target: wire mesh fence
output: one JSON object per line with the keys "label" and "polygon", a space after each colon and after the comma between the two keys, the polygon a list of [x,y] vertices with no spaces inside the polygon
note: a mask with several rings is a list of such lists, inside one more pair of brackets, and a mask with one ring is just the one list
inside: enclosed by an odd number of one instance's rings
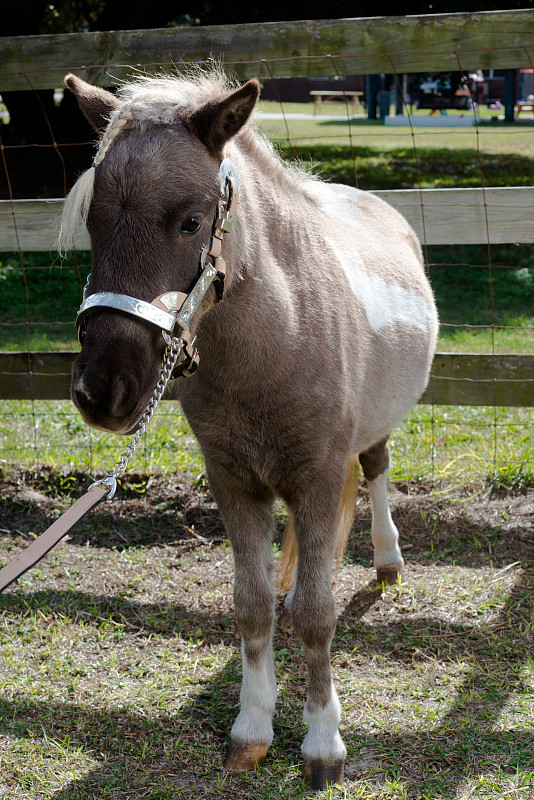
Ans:
{"label": "wire mesh fence", "polygon": [[[263,99],[256,123],[287,159],[309,164],[325,178],[384,194],[389,201],[397,189],[409,193],[401,199],[420,236],[426,268],[435,291],[441,318],[440,352],[477,353],[487,358],[489,374],[449,375],[446,380],[459,382],[456,398],[442,405],[437,372],[423,401],[394,436],[394,477],[400,479],[457,480],[466,482],[491,476],[514,483],[533,479],[534,461],[532,446],[533,402],[527,402],[534,383],[531,375],[501,374],[497,367],[499,357],[531,354],[534,337],[534,247],[523,231],[529,224],[528,206],[520,192],[534,185],[534,115],[507,123],[497,102],[482,106],[473,68],[463,65],[467,54],[460,49],[432,54],[432,74],[437,60],[463,77],[464,107],[436,110],[417,107],[412,88],[422,83],[424,72],[405,77],[406,52],[388,55],[389,71],[382,76],[381,111],[387,106],[388,119],[375,119],[378,100],[368,79],[358,74],[359,56],[294,56],[292,61],[307,59],[307,74],[320,75],[325,87],[297,103],[287,99],[287,80],[279,78],[281,61],[291,66],[291,58],[225,61],[224,68],[229,74],[245,65],[266,83]],[[63,264],[50,246],[52,233],[29,221],[23,199],[63,198],[79,172],[90,164],[94,137],[83,125],[60,88],[63,75],[72,69],[90,76],[182,71],[191,65],[169,61],[144,65],[94,64],[81,68],[74,56],[70,64],[54,69],[57,86],[51,105],[35,77],[51,69],[34,67],[23,72],[26,102],[34,110],[21,116],[29,126],[14,139],[11,125],[0,125],[2,170],[0,222],[4,252],[0,253],[0,351],[25,353],[30,389],[25,399],[3,399],[0,405],[1,459],[35,465],[43,462],[90,471],[106,468],[119,452],[121,440],[86,428],[68,400],[49,399],[35,388],[38,375],[31,353],[77,350],[73,321],[90,265],[90,252],[73,252]],[[201,456],[176,401],[163,404],[136,462],[139,469],[201,468]],[[528,47],[514,47],[516,69],[532,70],[532,57]],[[476,401],[462,405],[462,384],[478,384],[485,390]],[[476,193],[443,198],[430,190],[461,189]],[[0,385],[7,385],[14,374],[4,360],[0,364]],[[481,48],[477,54],[481,65],[489,64],[494,48]],[[499,404],[499,383],[507,384],[512,400]],[[496,202],[495,187],[506,187],[510,194]],[[514,402],[514,380],[524,394]],[[51,222],[60,204],[51,203]],[[35,237],[30,248],[24,247],[30,233]],[[384,54],[376,52],[376,61],[383,66]],[[373,61],[373,54],[365,53],[366,64]],[[69,376],[63,374],[66,396]],[[359,94],[346,86],[360,85]],[[67,104],[70,117],[59,110]]]}

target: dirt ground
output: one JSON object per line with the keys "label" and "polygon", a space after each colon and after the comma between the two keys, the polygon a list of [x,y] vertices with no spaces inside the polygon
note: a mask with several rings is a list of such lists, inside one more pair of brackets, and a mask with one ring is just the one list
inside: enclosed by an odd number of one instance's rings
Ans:
{"label": "dirt ground", "polygon": [[[275,661],[279,675],[280,708],[268,765],[253,775],[228,777],[221,766],[240,695],[239,636],[234,620],[232,594],[233,561],[222,521],[203,478],[130,475],[124,480],[116,498],[86,517],[62,544],[2,595],[4,651],[0,648],[0,676],[5,675],[0,710],[6,736],[0,736],[0,797],[72,800],[186,797],[190,800],[308,797],[298,764],[307,669],[294,633],[276,626],[274,642]],[[405,583],[386,591],[374,581],[368,495],[363,481],[347,555],[332,582],[339,618],[332,648],[333,673],[343,701],[342,733],[349,752],[344,787],[328,797],[433,800],[530,798],[534,782],[531,665],[534,611],[534,487],[508,493],[487,486],[441,490],[420,484],[392,484],[391,502],[406,561]],[[0,472],[0,563],[7,563],[89,486],[88,477],[11,467]],[[28,780],[38,773],[42,785],[28,793]],[[283,510],[277,510],[277,540],[282,536]],[[284,597],[279,590],[277,614],[281,615]],[[59,755],[56,744],[69,743]]]}
{"label": "dirt ground", "polygon": [[[390,485],[390,498],[394,520],[400,532],[401,546],[408,569],[447,563],[470,568],[483,567],[498,569],[519,562],[530,566],[534,561],[534,488],[524,488],[519,491],[506,491],[491,487],[459,488],[441,492],[423,484],[398,483]],[[112,502],[103,504],[72,531],[67,540],[72,545],[122,549],[140,546],[176,548],[177,554],[189,551],[200,545],[211,548],[227,541],[224,526],[203,475],[195,482],[190,475],[179,474],[169,477],[129,474],[122,479],[120,488]],[[10,467],[0,472],[0,535],[3,541],[2,561],[15,556],[17,551],[48,526],[88,487],[91,479],[82,474],[61,475],[44,467],[37,470]],[[353,528],[344,564],[372,567],[372,546],[370,536],[371,515],[367,491],[362,480]],[[337,601],[344,601],[354,583],[351,574],[342,569],[334,578]],[[355,598],[343,613],[358,617],[362,612]],[[283,512],[280,508],[275,539],[280,543],[283,530]]]}

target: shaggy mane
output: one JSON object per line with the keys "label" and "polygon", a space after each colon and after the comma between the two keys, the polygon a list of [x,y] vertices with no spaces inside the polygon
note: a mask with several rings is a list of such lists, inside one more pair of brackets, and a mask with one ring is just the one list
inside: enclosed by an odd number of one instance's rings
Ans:
{"label": "shaggy mane", "polygon": [[218,99],[227,92],[239,87],[239,83],[229,81],[222,70],[215,67],[208,72],[199,67],[191,69],[183,74],[171,75],[140,76],[119,86],[117,96],[124,102],[130,104],[135,111],[135,120],[152,122],[156,124],[172,124],[180,116],[208,102]]}

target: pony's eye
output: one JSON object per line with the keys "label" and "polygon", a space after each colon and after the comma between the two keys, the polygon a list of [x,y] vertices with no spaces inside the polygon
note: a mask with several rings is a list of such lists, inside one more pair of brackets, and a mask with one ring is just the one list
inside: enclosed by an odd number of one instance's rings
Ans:
{"label": "pony's eye", "polygon": [[183,221],[181,225],[180,232],[186,234],[194,234],[200,229],[202,221],[200,215],[188,215]]}

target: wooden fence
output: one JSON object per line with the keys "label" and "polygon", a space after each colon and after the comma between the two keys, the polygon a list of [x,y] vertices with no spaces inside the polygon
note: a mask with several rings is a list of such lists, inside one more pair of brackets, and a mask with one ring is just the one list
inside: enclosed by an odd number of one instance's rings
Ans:
{"label": "wooden fence", "polygon": [[[9,89],[39,89],[59,86],[66,71],[72,71],[96,84],[112,85],[137,69],[150,71],[186,62],[202,62],[212,55],[238,77],[308,77],[319,74],[359,74],[431,72],[457,70],[533,68],[534,51],[534,10],[483,13],[276,23],[192,28],[0,38],[0,93]],[[475,189],[407,190],[376,192],[404,214],[426,244],[534,243],[534,187],[486,188]],[[432,380],[421,403],[534,406],[534,355],[506,355],[436,354]],[[70,352],[0,353],[0,398],[68,398],[70,366],[76,354]],[[54,224],[62,205],[62,199],[0,201],[0,251],[53,249]]]}
{"label": "wooden fence", "polygon": [[306,77],[331,73],[333,57],[340,75],[361,75],[400,72],[425,72],[532,67],[532,53],[534,38],[534,12],[530,10],[355,19],[286,22],[146,30],[0,38],[0,91],[9,89],[52,88],[61,85],[64,74],[74,64],[83,65],[73,71],[94,83],[107,86],[132,74],[132,68],[156,69],[162,64],[167,65],[203,61],[211,55],[218,58],[240,78],[259,77]]}

